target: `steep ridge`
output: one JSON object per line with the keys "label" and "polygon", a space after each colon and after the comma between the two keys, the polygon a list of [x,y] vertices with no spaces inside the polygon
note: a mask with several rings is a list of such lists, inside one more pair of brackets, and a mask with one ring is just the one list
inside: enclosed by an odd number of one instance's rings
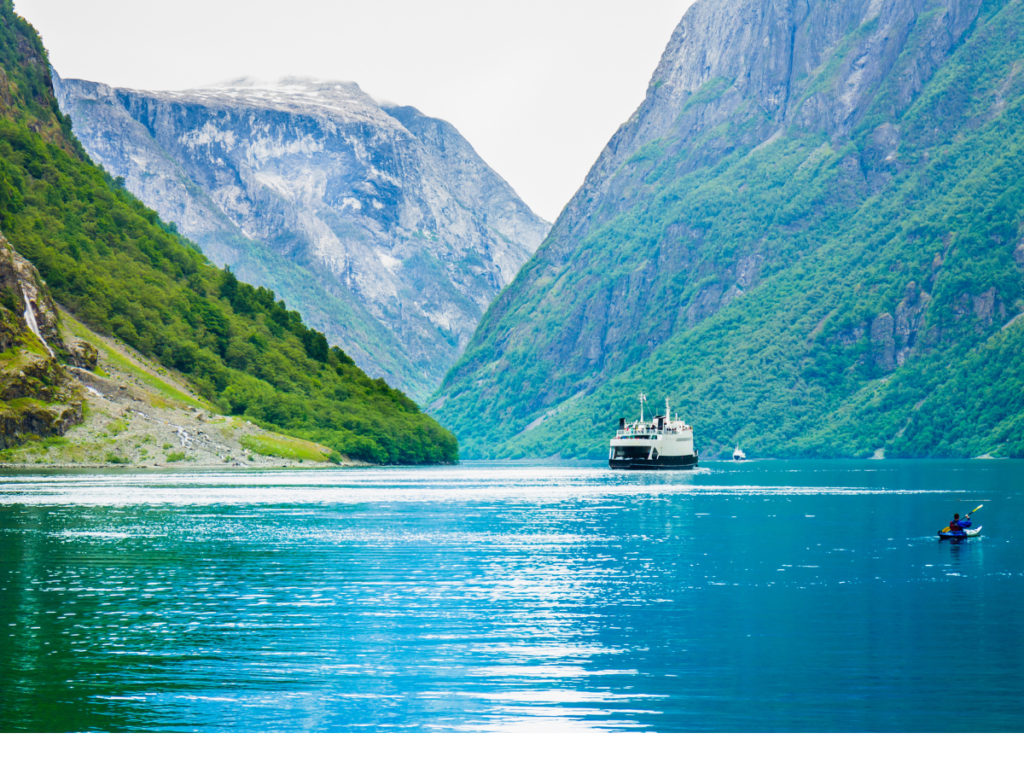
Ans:
{"label": "steep ridge", "polygon": [[54,76],[56,96],[90,156],[203,249],[216,263],[229,265],[241,279],[273,289],[369,372],[425,399],[466,344],[486,307],[536,249],[549,228],[480,157],[452,125],[407,107],[380,106],[354,84],[291,79],[267,86],[243,80],[217,88],[165,93],[124,89]]}
{"label": "steep ridge", "polygon": [[[457,461],[458,449],[454,437],[426,415],[404,394],[366,375],[341,348],[330,346],[322,333],[311,329],[271,291],[240,282],[232,272],[215,268],[196,249],[106,173],[92,163],[72,133],[70,123],[58,110],[42,42],[28,23],[14,14],[11,0],[0,0],[0,227],[15,250],[38,270],[49,294],[96,331],[109,334],[163,367],[180,372],[212,407],[257,425],[315,442],[343,456],[374,463],[432,463]],[[42,338],[46,338],[45,322],[39,321]]]}
{"label": "steep ridge", "polygon": [[538,252],[490,308],[462,358],[447,376],[431,409],[459,436],[464,456],[603,456],[616,418],[631,413],[637,392],[671,398],[697,429],[699,446],[710,456],[740,441],[753,455],[1021,455],[1024,324],[1012,321],[1024,311],[1023,180],[1024,12],[1021,2],[898,0],[778,3],[761,0],[698,1],[674,32],[641,106],[608,144]]}

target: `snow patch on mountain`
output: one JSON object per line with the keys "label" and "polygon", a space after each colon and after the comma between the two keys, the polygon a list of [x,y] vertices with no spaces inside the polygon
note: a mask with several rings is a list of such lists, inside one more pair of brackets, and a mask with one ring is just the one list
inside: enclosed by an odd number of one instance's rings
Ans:
{"label": "snow patch on mountain", "polygon": [[119,89],[79,80],[63,80],[54,74],[55,92],[85,149],[113,175],[125,177],[126,187],[200,245],[216,263],[231,265],[240,278],[270,288],[351,355],[362,368],[425,400],[466,344],[485,309],[533,253],[549,229],[450,124],[407,107],[377,102],[353,83],[291,77],[275,83],[244,79],[189,91],[157,92]]}

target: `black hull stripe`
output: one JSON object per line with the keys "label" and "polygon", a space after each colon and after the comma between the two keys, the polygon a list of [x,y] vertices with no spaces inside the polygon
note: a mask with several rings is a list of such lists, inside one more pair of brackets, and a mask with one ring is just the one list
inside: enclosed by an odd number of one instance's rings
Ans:
{"label": "black hull stripe", "polygon": [[664,457],[660,456],[655,460],[639,459],[609,459],[610,468],[617,469],[640,470],[675,469],[688,469],[697,467],[698,461],[697,456],[674,456]]}

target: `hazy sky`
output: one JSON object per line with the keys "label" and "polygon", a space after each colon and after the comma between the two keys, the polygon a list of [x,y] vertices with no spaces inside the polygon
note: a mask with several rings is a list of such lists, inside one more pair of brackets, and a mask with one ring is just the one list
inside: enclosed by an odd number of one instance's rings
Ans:
{"label": "hazy sky", "polygon": [[165,90],[204,86],[243,76],[270,79],[291,75],[354,81],[374,98],[415,106],[426,114],[450,121],[538,214],[553,222],[615,130],[638,106],[669,37],[692,0],[521,0],[499,4],[470,0],[178,0],[174,3],[140,0],[15,0],[15,9],[38,29],[60,75],[138,89]]}

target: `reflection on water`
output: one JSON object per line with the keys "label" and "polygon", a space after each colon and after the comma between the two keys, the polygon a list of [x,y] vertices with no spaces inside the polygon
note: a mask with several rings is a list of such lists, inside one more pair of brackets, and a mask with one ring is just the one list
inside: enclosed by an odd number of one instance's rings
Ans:
{"label": "reflection on water", "polygon": [[[1024,476],[1020,462],[756,462],[712,465],[695,472],[621,473],[594,466],[471,464],[450,468],[293,472],[0,475],[0,726],[5,730],[843,730],[947,730],[955,712],[974,713],[956,726],[996,731],[1024,729],[1024,601],[1020,600],[1024,561],[1018,532]],[[933,535],[952,515],[984,500],[981,538],[942,543]]]}

